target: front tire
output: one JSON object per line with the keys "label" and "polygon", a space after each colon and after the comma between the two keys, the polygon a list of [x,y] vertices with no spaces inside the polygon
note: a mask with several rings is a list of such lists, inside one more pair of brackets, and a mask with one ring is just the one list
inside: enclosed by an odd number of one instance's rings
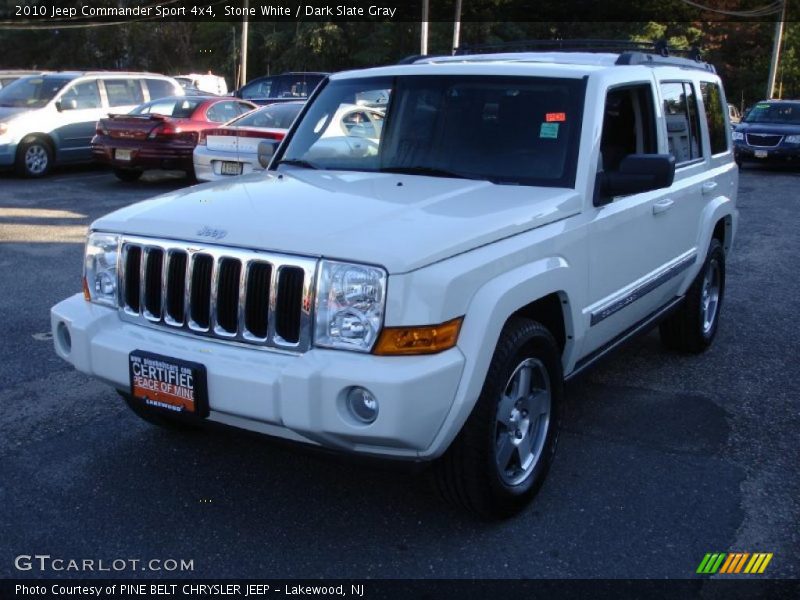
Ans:
{"label": "front tire", "polygon": [[563,394],[563,379],[560,355],[556,341],[547,329],[535,321],[515,317],[508,322],[502,331],[479,398],[465,425],[444,456],[436,462],[434,472],[439,490],[446,500],[483,518],[504,518],[516,514],[529,503],[541,487],[554,457],[560,424],[560,411]]}
{"label": "front tire", "polygon": [[19,175],[30,178],[40,178],[46,176],[51,171],[54,157],[53,150],[49,142],[39,137],[35,137],[22,142],[18,147],[15,165],[15,169]]}
{"label": "front tire", "polygon": [[725,283],[725,257],[721,242],[715,238],[711,242],[704,264],[688,291],[684,300],[678,309],[660,324],[659,329],[662,342],[668,349],[679,352],[696,354],[705,351],[712,343],[717,331],[720,311],[724,295]]}

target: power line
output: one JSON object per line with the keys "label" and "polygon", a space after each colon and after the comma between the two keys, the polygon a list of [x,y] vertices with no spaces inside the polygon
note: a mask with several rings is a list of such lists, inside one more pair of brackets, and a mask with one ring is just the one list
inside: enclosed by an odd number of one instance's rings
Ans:
{"label": "power line", "polygon": [[733,11],[718,9],[706,6],[690,0],[680,0],[686,4],[705,11],[731,16],[747,18],[765,16],[778,13],[782,8],[782,2],[778,0],[767,5],[754,9],[742,11]]}

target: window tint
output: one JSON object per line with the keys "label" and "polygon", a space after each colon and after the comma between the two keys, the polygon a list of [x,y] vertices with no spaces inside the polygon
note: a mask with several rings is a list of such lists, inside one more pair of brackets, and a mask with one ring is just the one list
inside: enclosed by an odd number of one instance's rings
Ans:
{"label": "window tint", "polygon": [[101,108],[101,102],[97,80],[79,83],[67,89],[61,98],[62,104],[68,106],[74,102],[73,109],[86,109]]}
{"label": "window tint", "polygon": [[675,158],[677,164],[685,163],[702,157],[702,146],[699,134],[700,129],[697,103],[692,84],[687,82],[661,83],[661,88],[664,104],[664,111],[667,129],[667,135],[669,151]]}
{"label": "window tint", "polygon": [[651,154],[657,152],[654,111],[655,106],[650,85],[639,85],[612,89],[607,93],[600,149],[603,171],[616,171],[624,157],[631,154]]}
{"label": "window tint", "polygon": [[208,121],[219,123],[226,122],[237,117],[241,114],[238,109],[238,103],[230,101],[225,101],[216,103],[207,110],[206,117]]}
{"label": "window tint", "polygon": [[769,123],[800,124],[800,103],[783,101],[774,103],[767,102],[756,104],[743,120],[748,123]]}
{"label": "window tint", "polygon": [[[720,88],[717,84],[706,82],[701,82],[700,87],[704,104],[712,154],[717,154],[722,153],[728,150],[728,144],[726,131],[727,129],[724,116],[725,106]],[[735,107],[731,106],[732,112],[736,111]]]}
{"label": "window tint", "polygon": [[321,76],[297,74],[298,75],[284,75],[280,77],[276,97],[285,98],[307,98],[309,94],[313,91],[321,80]]}
{"label": "window tint", "polygon": [[236,108],[238,115],[243,115],[255,109],[249,104],[241,102],[236,102]]}
{"label": "window tint", "polygon": [[38,108],[45,106],[70,80],[66,78],[42,77],[25,77],[11,83],[0,91],[0,107],[15,107]]}
{"label": "window tint", "polygon": [[176,91],[172,83],[168,81],[157,79],[147,79],[146,82],[149,92],[150,100],[156,100],[165,97],[174,95]]}
{"label": "window tint", "polygon": [[271,97],[273,83],[275,78],[265,78],[267,79],[258,80],[250,83],[243,87],[241,91],[241,97],[245,99],[264,98]]}
{"label": "window tint", "polygon": [[110,107],[127,106],[131,106],[141,104],[144,100],[140,82],[139,80],[127,79],[105,79],[104,83]]}
{"label": "window tint", "polygon": [[236,126],[271,128],[288,129],[302,108],[303,104],[293,103],[287,103],[285,104],[275,104],[253,111],[247,115],[235,121]]}

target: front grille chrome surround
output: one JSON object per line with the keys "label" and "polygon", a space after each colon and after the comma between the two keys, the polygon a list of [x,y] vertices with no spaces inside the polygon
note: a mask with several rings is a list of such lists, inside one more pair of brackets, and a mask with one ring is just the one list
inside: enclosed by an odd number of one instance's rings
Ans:
{"label": "front grille chrome surround", "polygon": [[314,298],[318,259],[229,247],[135,236],[123,236],[118,263],[118,303],[120,317],[126,321],[193,336],[200,336],[255,347],[301,353],[309,349],[312,342]]}
{"label": "front grille chrome surround", "polygon": [[782,143],[784,136],[779,134],[753,133],[746,133],[746,141],[748,145],[761,148],[773,148],[778,146]]}

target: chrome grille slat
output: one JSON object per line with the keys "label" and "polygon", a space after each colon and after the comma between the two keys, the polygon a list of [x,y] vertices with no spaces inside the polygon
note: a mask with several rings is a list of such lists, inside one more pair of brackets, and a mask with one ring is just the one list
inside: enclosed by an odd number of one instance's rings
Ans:
{"label": "chrome grille slat", "polygon": [[[122,319],[175,332],[268,349],[303,352],[310,347],[314,285],[318,259],[227,247],[198,245],[186,242],[130,236],[125,236],[122,241],[118,278],[120,315]],[[280,318],[282,323],[290,323],[291,340],[283,339],[275,329]],[[147,290],[148,281],[156,276],[147,270],[161,268],[158,280],[161,290]],[[281,295],[281,273],[292,274],[294,285],[283,285],[287,290],[285,297]],[[206,300],[208,304],[208,327],[194,321],[193,314],[201,318]],[[148,311],[148,296],[151,301],[150,307],[156,310],[150,292],[159,294],[159,315]],[[200,269],[211,269],[210,277],[202,282],[194,281],[204,273],[195,273],[200,258]],[[267,336],[261,337],[248,330],[248,319],[254,328],[264,327]],[[182,293],[183,306],[170,300],[173,291]],[[136,263],[138,279],[127,273],[127,268]],[[132,306],[128,301],[134,292],[139,306]],[[176,280],[176,269],[183,269],[182,280]],[[125,288],[138,285],[138,290]],[[253,291],[249,291],[253,275]]]}

